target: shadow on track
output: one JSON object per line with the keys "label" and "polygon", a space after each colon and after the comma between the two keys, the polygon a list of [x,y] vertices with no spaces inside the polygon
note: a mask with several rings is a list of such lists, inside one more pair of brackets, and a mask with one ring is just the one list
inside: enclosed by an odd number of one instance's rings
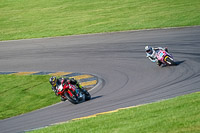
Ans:
{"label": "shadow on track", "polygon": [[185,60],[183,61],[176,61],[174,65],[165,65],[161,66],[162,68],[170,66],[177,66],[183,63],[184,62],[185,62]]}
{"label": "shadow on track", "polygon": [[101,96],[103,95],[99,96],[93,97],[89,100],[94,100],[95,99],[103,97]]}
{"label": "shadow on track", "polygon": [[184,60],[182,61],[178,61],[174,62],[176,63],[176,67],[177,66],[183,63],[184,62],[186,61]]}

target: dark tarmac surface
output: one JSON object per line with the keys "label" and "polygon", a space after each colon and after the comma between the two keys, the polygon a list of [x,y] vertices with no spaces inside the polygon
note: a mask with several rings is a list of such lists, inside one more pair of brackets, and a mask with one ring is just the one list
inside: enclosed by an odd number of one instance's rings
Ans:
{"label": "dark tarmac surface", "polygon": [[[0,133],[14,133],[41,127],[47,126],[51,124],[65,121],[98,113],[112,110],[120,108],[142,104],[170,98],[194,92],[200,91],[200,26],[192,27],[168,29],[149,30],[99,34],[50,38],[21,40],[15,41],[4,41],[0,42],[0,72],[23,71],[48,71],[81,72],[94,74],[99,77],[99,84],[92,90],[90,92],[93,97],[91,101],[86,102],[76,105],[74,105],[69,102],[62,102],[58,104],[22,115],[4,120],[0,120]],[[168,47],[170,53],[173,54],[174,58],[179,65],[177,66],[164,67],[162,68],[151,62],[146,57],[144,50],[145,45]]]}

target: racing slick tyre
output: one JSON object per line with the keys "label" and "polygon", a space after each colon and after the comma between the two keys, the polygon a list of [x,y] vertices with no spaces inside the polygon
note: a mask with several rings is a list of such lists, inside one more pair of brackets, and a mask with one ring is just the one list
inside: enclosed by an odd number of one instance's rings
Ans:
{"label": "racing slick tyre", "polygon": [[78,98],[77,97],[77,96],[72,93],[73,95],[73,97],[71,97],[68,93],[64,93],[64,95],[70,102],[74,104],[78,104],[79,102]]}
{"label": "racing slick tyre", "polygon": [[91,99],[91,96],[87,90],[83,89],[81,90],[85,95],[85,100],[87,101]]}
{"label": "racing slick tyre", "polygon": [[172,58],[168,56],[166,59],[167,64],[170,65],[176,65],[176,64]]}

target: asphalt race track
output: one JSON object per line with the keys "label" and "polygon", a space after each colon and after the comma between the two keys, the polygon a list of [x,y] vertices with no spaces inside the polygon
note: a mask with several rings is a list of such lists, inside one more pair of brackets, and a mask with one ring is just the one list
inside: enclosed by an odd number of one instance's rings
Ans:
{"label": "asphalt race track", "polygon": [[[194,27],[151,30],[133,31],[113,33],[74,36],[50,38],[21,40],[15,41],[4,41],[0,42],[0,71],[6,72],[17,71],[21,72],[26,71],[50,71],[79,72],[90,73],[99,76],[99,84],[90,92],[93,100],[76,105],[74,105],[68,102],[62,102],[58,104],[22,115],[4,120],[0,120],[0,132],[3,133],[20,132],[41,127],[48,126],[48,125],[98,113],[125,107],[148,103],[194,92],[200,91],[200,26]],[[172,53],[176,61],[180,65],[160,68],[147,59],[144,50],[145,45],[168,47],[170,53]]]}

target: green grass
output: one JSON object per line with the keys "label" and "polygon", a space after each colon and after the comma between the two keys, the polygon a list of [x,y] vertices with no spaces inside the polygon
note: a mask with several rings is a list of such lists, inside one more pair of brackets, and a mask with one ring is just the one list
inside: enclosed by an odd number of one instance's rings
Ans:
{"label": "green grass", "polygon": [[178,97],[168,100],[150,104],[137,107],[129,109],[120,110],[117,112],[109,114],[101,115],[92,118],[80,120],[70,121],[66,123],[52,126],[45,128],[39,130],[31,131],[31,133],[66,133],[64,132],[71,133],[129,133],[200,133],[200,112],[199,114],[200,108],[200,92]]}
{"label": "green grass", "polygon": [[0,83],[1,87],[0,92],[0,119],[4,119],[10,117],[25,113],[44,107],[55,103],[60,101],[60,98],[56,96],[55,95],[51,89],[51,85],[49,83],[49,75],[38,75],[40,76],[32,75],[23,76],[11,75],[0,75]]}
{"label": "green grass", "polygon": [[36,38],[58,36],[93,33],[120,31],[139,29],[145,29],[165,27],[172,27],[189,26],[200,25],[200,0],[0,0],[0,40],[11,40],[15,39]]}

